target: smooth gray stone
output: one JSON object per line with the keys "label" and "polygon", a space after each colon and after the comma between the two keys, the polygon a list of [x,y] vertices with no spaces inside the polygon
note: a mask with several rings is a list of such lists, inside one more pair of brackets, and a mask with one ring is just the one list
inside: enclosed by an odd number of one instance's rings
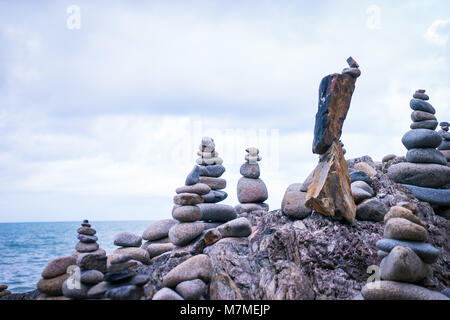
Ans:
{"label": "smooth gray stone", "polygon": [[446,296],[436,291],[433,291],[420,286],[402,282],[382,280],[376,283],[369,283],[364,286],[361,291],[362,296],[367,300],[449,300]]}
{"label": "smooth gray stone", "polygon": [[356,181],[363,181],[370,184],[372,181],[373,180],[369,177],[367,175],[364,171],[357,170],[350,173],[349,174],[350,178],[352,183]]}
{"label": "smooth gray stone", "polygon": [[96,230],[91,228],[85,227],[81,227],[77,229],[77,233],[81,234],[86,235],[92,236],[96,234]]}
{"label": "smooth gray stone", "polygon": [[412,129],[426,129],[435,130],[438,124],[439,123],[435,120],[424,120],[426,121],[414,122],[410,125],[411,130]]}
{"label": "smooth gray stone", "polygon": [[195,165],[193,169],[188,175],[186,178],[185,183],[186,186],[194,185],[198,183],[199,183],[199,179],[200,167],[196,165]]}
{"label": "smooth gray stone", "polygon": [[208,221],[219,222],[226,222],[234,219],[238,216],[234,208],[228,205],[213,203],[202,203],[198,205],[201,209],[202,213],[202,220]]}
{"label": "smooth gray stone", "polygon": [[219,190],[212,190],[207,194],[202,196],[204,203],[215,203],[220,202],[226,199],[228,195],[225,191]]}
{"label": "smooth gray stone", "polygon": [[444,140],[443,140],[440,145],[439,144],[438,150],[450,150],[450,141]]}
{"label": "smooth gray stone", "polygon": [[80,277],[81,282],[88,284],[96,284],[103,281],[104,276],[103,273],[97,270],[85,270],[87,271],[82,271]]}
{"label": "smooth gray stone", "polygon": [[372,198],[363,201],[363,202],[357,205],[356,212],[356,219],[363,221],[373,221],[378,222],[383,221],[384,217],[388,210],[386,206],[383,202],[376,198]]}
{"label": "smooth gray stone", "polygon": [[182,206],[176,205],[173,207],[172,214],[173,218],[181,222],[193,222],[201,219],[202,213],[201,215],[201,211],[199,207],[195,205],[188,205]]}
{"label": "smooth gray stone", "polygon": [[404,246],[395,246],[390,252],[380,263],[380,273],[381,279],[386,280],[417,283],[430,276],[432,272],[429,264],[424,263],[411,248]]}
{"label": "smooth gray stone", "polygon": [[166,287],[164,287],[155,293],[152,299],[153,300],[184,300],[178,293],[171,289]]}
{"label": "smooth gray stone", "polygon": [[121,232],[116,235],[114,239],[114,245],[118,246],[127,247],[140,247],[142,243],[142,237],[129,232]]}
{"label": "smooth gray stone", "polygon": [[417,122],[431,120],[437,120],[435,116],[432,114],[427,112],[421,111],[413,111],[411,114],[411,118],[413,122]]}
{"label": "smooth gray stone", "polygon": [[238,202],[242,203],[261,203],[268,199],[268,191],[266,186],[264,182],[260,179],[254,179],[242,177],[238,180],[237,189]]}
{"label": "smooth gray stone", "polygon": [[128,270],[122,270],[124,271],[113,272],[109,272],[104,275],[104,281],[106,281],[110,283],[121,283],[125,281],[126,281],[134,276],[135,276],[135,272]]}
{"label": "smooth gray stone", "polygon": [[260,174],[260,168],[258,163],[251,164],[246,162],[247,163],[242,164],[240,168],[240,174],[245,177],[248,178],[256,179],[259,178]]}
{"label": "smooth gray stone", "polygon": [[199,166],[199,174],[200,176],[215,177],[220,177],[225,171],[225,167],[222,165],[217,164],[215,165]]}
{"label": "smooth gray stone", "polygon": [[423,148],[419,149],[411,149],[407,152],[406,157],[407,162],[416,163],[434,163],[442,165],[446,165],[447,164],[447,160],[446,159],[442,154],[442,153],[437,150],[433,148]]}
{"label": "smooth gray stone", "polygon": [[412,192],[417,199],[433,204],[441,206],[450,206],[450,189],[438,189],[421,187],[410,185],[402,184]]}
{"label": "smooth gray stone", "polygon": [[130,280],[130,284],[138,286],[142,286],[146,284],[150,279],[150,277],[149,275],[141,274],[137,274]]}
{"label": "smooth gray stone", "polygon": [[450,167],[436,164],[422,164],[403,162],[390,166],[388,169],[387,174],[390,179],[397,183],[412,185],[429,188],[439,188],[449,183],[450,179]]}
{"label": "smooth gray stone", "polygon": [[424,100],[429,100],[429,96],[426,94],[425,93],[416,91],[413,95],[413,98]]}
{"label": "smooth gray stone", "polygon": [[93,252],[98,250],[99,248],[99,247],[98,243],[88,243],[78,242],[75,248],[77,252],[84,253]]}
{"label": "smooth gray stone", "polygon": [[197,184],[189,186],[183,186],[176,189],[176,193],[178,194],[187,193],[192,193],[197,194],[202,196],[208,194],[211,190],[211,189],[208,185],[201,183],[197,183]]}
{"label": "smooth gray stone", "polygon": [[104,295],[106,291],[115,287],[115,286],[107,282],[103,281],[99,283],[89,288],[89,289],[87,292],[87,297],[90,298],[103,298]]}
{"label": "smooth gray stone", "polygon": [[427,129],[413,129],[404,134],[402,138],[402,143],[408,150],[418,148],[437,148],[441,144],[442,140],[439,134],[435,131]]}
{"label": "smooth gray stone", "polygon": [[185,300],[198,300],[206,295],[208,287],[207,286],[201,279],[193,279],[195,280],[190,280],[181,282],[176,286],[175,291],[179,293]]}
{"label": "smooth gray stone", "polygon": [[87,294],[89,287],[81,282],[77,284],[73,283],[73,278],[68,278],[70,279],[65,280],[62,286],[62,291],[64,296],[69,298],[78,300],[79,299],[83,299],[87,298]]}
{"label": "smooth gray stone", "polygon": [[409,241],[390,239],[382,239],[376,242],[377,248],[386,252],[390,252],[394,248],[397,246],[405,246],[410,248],[426,263],[434,263],[438,258],[440,251],[428,243],[421,242]]}
{"label": "smooth gray stone", "polygon": [[171,219],[163,219],[165,220],[160,220],[151,224],[144,232],[142,236],[143,239],[151,241],[162,239],[167,237],[170,229],[176,224],[179,223],[177,220]]}
{"label": "smooth gray stone", "polygon": [[140,298],[143,294],[143,290],[137,286],[133,285],[125,285],[127,286],[122,286],[108,290],[105,294],[105,297],[112,300],[139,300]]}
{"label": "smooth gray stone", "polygon": [[150,258],[152,258],[160,255],[166,252],[174,250],[177,247],[172,243],[152,243],[154,244],[150,244],[146,249],[149,254]]}
{"label": "smooth gray stone", "polygon": [[218,231],[219,231],[223,238],[230,237],[248,237],[252,232],[252,227],[250,223],[247,218],[243,217],[242,217],[230,221],[218,227]]}
{"label": "smooth gray stone", "polygon": [[79,242],[86,243],[94,243],[99,239],[95,236],[92,236],[80,234],[76,237],[81,241]]}
{"label": "smooth gray stone", "polygon": [[169,238],[172,243],[177,246],[184,246],[188,244],[203,232],[204,228],[203,222],[197,221],[196,222],[180,223],[172,227],[169,231]]}
{"label": "smooth gray stone", "polygon": [[429,103],[423,100],[414,98],[410,100],[410,105],[411,109],[421,111],[428,112],[432,114],[435,114],[436,112],[433,106]]}
{"label": "smooth gray stone", "polygon": [[204,231],[211,229],[212,229],[216,228],[224,223],[221,222],[203,222],[204,224]]}

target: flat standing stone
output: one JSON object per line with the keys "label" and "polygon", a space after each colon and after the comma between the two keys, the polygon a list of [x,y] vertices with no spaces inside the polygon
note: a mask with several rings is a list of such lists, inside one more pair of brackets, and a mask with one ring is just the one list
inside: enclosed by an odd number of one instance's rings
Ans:
{"label": "flat standing stone", "polygon": [[354,78],[339,74],[332,74],[322,78],[319,88],[319,96],[318,111],[316,115],[313,146],[313,153],[322,154],[326,152],[330,147],[335,139],[339,140],[342,132],[342,127],[349,108],[351,99],[355,86],[355,82]]}

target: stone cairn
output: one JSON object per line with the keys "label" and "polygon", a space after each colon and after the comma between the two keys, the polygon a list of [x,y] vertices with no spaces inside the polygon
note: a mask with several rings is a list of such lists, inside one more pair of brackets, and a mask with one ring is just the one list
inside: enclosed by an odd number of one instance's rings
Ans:
{"label": "stone cairn", "polygon": [[263,201],[266,201],[268,197],[268,193],[266,185],[260,178],[260,168],[258,162],[262,160],[258,149],[253,147],[246,148],[245,163],[240,168],[240,172],[243,177],[240,178],[237,185],[237,194],[239,203],[235,208],[236,212],[240,214],[257,210],[262,210],[269,211],[269,206]]}
{"label": "stone cairn", "polygon": [[[67,272],[71,275],[62,284],[62,292],[65,297],[72,299],[84,299],[88,298],[88,291],[90,288],[103,281],[104,274],[106,271],[106,261],[107,259],[105,250],[99,248],[97,241],[96,230],[92,228],[88,220],[84,220],[81,225],[77,230],[79,242],[75,245],[76,252],[72,255],[76,260],[75,264],[68,266]],[[67,260],[62,260],[67,264],[72,261],[66,256]]]}
{"label": "stone cairn", "polygon": [[204,230],[204,222],[199,221],[202,217],[202,213],[198,204],[203,203],[202,195],[206,195],[210,193],[211,189],[209,185],[200,182],[199,170],[201,169],[196,165],[186,178],[185,185],[176,189],[176,194],[173,199],[174,205],[172,212],[173,218],[179,222],[175,224],[170,228],[168,235],[170,242],[175,246],[182,247],[187,245],[200,235]]}
{"label": "stone cairn", "polygon": [[428,237],[426,226],[417,215],[417,207],[409,202],[402,202],[391,208],[384,218],[385,225],[384,232],[384,239],[379,240],[376,244],[379,250],[378,253],[383,258],[380,265],[380,275],[381,281],[377,281],[366,284],[362,289],[361,293],[364,299],[369,300],[449,300],[446,296],[438,292],[427,289],[419,285],[426,283],[432,275],[431,264],[437,261],[439,254],[439,250],[426,242]]}
{"label": "stone cairn", "polygon": [[387,173],[392,180],[405,186],[420,200],[428,202],[435,206],[450,206],[450,189],[441,189],[450,183],[450,168],[447,164],[447,158],[437,149],[441,144],[448,145],[442,139],[441,135],[435,131],[438,123],[435,116],[435,110],[433,106],[426,101],[430,98],[425,94],[425,90],[417,90],[410,102],[410,106],[413,111],[411,115],[413,122],[410,127],[412,129],[403,135],[402,142],[408,151],[406,155],[406,162],[394,164],[388,168]]}
{"label": "stone cairn", "polygon": [[440,123],[441,129],[438,133],[442,136],[442,141],[438,149],[443,155],[446,158],[447,162],[447,166],[450,166],[450,137],[449,128],[450,124],[447,122],[442,122]]}
{"label": "stone cairn", "polygon": [[187,180],[191,178],[196,178],[196,173],[198,172],[199,178],[199,182],[208,185],[211,190],[208,194],[202,195],[203,203],[198,204],[201,210],[201,220],[212,223],[211,227],[213,227],[236,218],[237,216],[235,209],[231,206],[217,203],[227,199],[227,193],[223,190],[226,186],[226,180],[221,178],[226,168],[222,165],[223,161],[215,149],[215,144],[213,139],[209,137],[203,137],[197,153],[199,157],[196,161],[198,165],[194,168],[193,173]]}
{"label": "stone cairn", "polygon": [[9,295],[12,293],[8,290],[8,286],[6,285],[0,285],[0,299],[5,296]]}
{"label": "stone cairn", "polygon": [[177,220],[171,219],[163,219],[153,223],[143,232],[142,239],[148,240],[142,244],[141,248],[147,251],[150,259],[152,259],[164,253],[169,252],[176,248],[174,244],[170,242],[168,235],[171,228],[175,225],[179,223]]}

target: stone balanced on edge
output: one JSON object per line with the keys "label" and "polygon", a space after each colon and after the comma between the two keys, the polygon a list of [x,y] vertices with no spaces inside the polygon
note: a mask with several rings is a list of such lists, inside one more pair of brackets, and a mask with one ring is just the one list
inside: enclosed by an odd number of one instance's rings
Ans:
{"label": "stone balanced on edge", "polygon": [[360,76],[359,64],[350,56],[347,60],[350,67],[343,70],[342,74],[330,74],[322,79],[319,89],[319,100],[314,132],[313,153],[320,154],[320,159],[308,185],[305,205],[324,215],[340,220],[344,219],[350,223],[354,223],[356,212],[356,206],[351,194],[350,179],[347,165],[340,140],[343,124],[350,106],[351,99],[355,86],[356,78]]}

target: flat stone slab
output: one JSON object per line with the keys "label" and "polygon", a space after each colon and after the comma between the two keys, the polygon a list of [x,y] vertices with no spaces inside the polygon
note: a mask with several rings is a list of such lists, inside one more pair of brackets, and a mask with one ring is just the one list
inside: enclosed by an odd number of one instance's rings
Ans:
{"label": "flat stone slab", "polygon": [[444,206],[450,206],[450,189],[438,189],[421,187],[410,185],[402,184],[407,188],[413,193],[415,197],[422,201],[437,205]]}

